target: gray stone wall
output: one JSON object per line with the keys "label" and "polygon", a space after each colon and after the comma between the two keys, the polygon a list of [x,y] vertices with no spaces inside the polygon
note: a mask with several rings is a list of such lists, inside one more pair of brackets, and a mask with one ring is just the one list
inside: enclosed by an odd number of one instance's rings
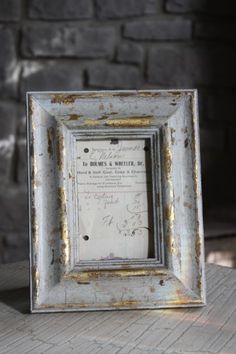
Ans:
{"label": "gray stone wall", "polygon": [[232,1],[184,0],[6,0],[0,0],[0,262],[9,262],[27,258],[27,217],[25,111],[24,106],[25,94],[27,90],[129,89],[150,88],[198,88],[200,101],[202,165],[205,210],[222,205],[227,206],[236,205],[236,190],[235,186],[236,174],[235,142],[236,124],[236,27],[235,20],[236,14]]}

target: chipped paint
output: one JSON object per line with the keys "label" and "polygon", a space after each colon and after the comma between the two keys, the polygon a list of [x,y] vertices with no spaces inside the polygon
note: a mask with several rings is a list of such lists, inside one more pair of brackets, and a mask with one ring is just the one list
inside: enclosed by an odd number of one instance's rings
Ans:
{"label": "chipped paint", "polygon": [[[117,309],[122,308],[128,309],[133,307],[142,309],[143,308],[152,308],[149,303],[144,304],[142,301],[134,300],[126,300],[122,301],[117,301],[106,303],[96,303],[96,309],[100,309],[117,308]],[[201,299],[192,299],[188,297],[184,297],[183,301],[179,299],[175,299],[163,301],[156,301],[152,303],[158,308],[178,307],[182,307],[186,305],[195,306],[202,305]],[[82,309],[91,308],[92,303],[69,303],[65,304],[58,303],[54,304],[41,304],[36,308],[41,309],[56,309],[60,310],[71,309]]]}
{"label": "chipped paint", "polygon": [[31,270],[32,274],[32,286],[33,284],[34,295],[33,300],[35,304],[37,304],[39,296],[40,277],[39,271],[36,265],[34,265]]}
{"label": "chipped paint", "polygon": [[164,212],[166,223],[166,228],[167,244],[167,248],[169,252],[169,254],[173,255],[177,252],[175,244],[176,244],[175,238],[174,235],[174,223],[175,217],[174,206],[171,202],[171,204],[165,208]]}
{"label": "chipped paint", "polygon": [[175,218],[174,213],[174,208],[173,204],[168,205],[170,206],[165,207],[164,213],[165,217],[165,220],[170,223],[173,223]]}
{"label": "chipped paint", "polygon": [[153,116],[141,116],[139,117],[131,117],[127,118],[107,119],[108,120],[104,123],[108,126],[115,127],[130,127],[137,126],[139,127],[151,125],[151,124],[153,120]]}
{"label": "chipped paint", "polygon": [[195,236],[195,246],[196,260],[198,264],[199,262],[199,261],[201,254],[201,250],[202,246],[200,238],[198,232],[197,232]]}
{"label": "chipped paint", "polygon": [[200,271],[197,276],[197,287],[201,292],[202,290],[202,275]]}
{"label": "chipped paint", "polygon": [[59,303],[55,304],[40,304],[39,308],[48,309],[59,309],[64,310],[65,308],[72,309],[77,308],[75,309],[81,308],[85,308],[91,306],[91,304],[82,303],[78,303],[72,304],[74,303],[70,303],[64,304]]}
{"label": "chipped paint", "polygon": [[[164,215],[166,234],[166,242],[167,248],[169,255],[174,256],[172,255],[177,255],[178,251],[176,247],[176,241],[174,233],[175,212],[174,201],[174,194],[172,176],[172,147],[171,149],[172,139],[171,130],[166,124],[165,131],[165,138],[163,150],[163,160],[165,177],[166,189],[166,198],[165,202]],[[169,258],[169,262],[173,262],[173,258]],[[172,133],[173,135],[173,130]]]}
{"label": "chipped paint", "polygon": [[140,97],[157,97],[161,95],[161,92],[145,91],[140,91],[140,90],[137,92]]}
{"label": "chipped paint", "polygon": [[184,207],[188,207],[186,208],[192,209],[192,205],[189,203],[188,202],[184,202],[183,206],[184,204]]}
{"label": "chipped paint", "polygon": [[121,269],[106,270],[102,269],[98,271],[80,271],[76,272],[74,271],[66,274],[64,277],[65,280],[87,281],[91,280],[95,280],[101,278],[117,277],[121,278],[132,277],[155,276],[164,276],[168,275],[168,272],[161,269]]}
{"label": "chipped paint", "polygon": [[61,263],[65,265],[67,265],[69,261],[70,251],[70,239],[69,239],[67,223],[66,218],[66,200],[64,188],[60,187],[58,189],[58,195],[59,213],[60,219],[59,223],[61,244],[60,250],[61,256]]}
{"label": "chipped paint", "polygon": [[149,286],[151,287],[149,289],[151,293],[154,293],[156,290],[157,289],[153,286]]}
{"label": "chipped paint", "polygon": [[172,90],[174,91],[168,91],[169,94],[175,96],[181,96],[183,93],[183,91],[178,91]]}
{"label": "chipped paint", "polygon": [[91,127],[92,126],[96,126],[100,124],[99,121],[98,121],[94,119],[86,119],[83,121],[83,125],[90,126]]}
{"label": "chipped paint", "polygon": [[47,130],[47,136],[48,146],[48,150],[47,148],[48,152],[49,158],[52,158],[53,156],[53,148],[55,135],[55,131],[53,127],[49,127]]}
{"label": "chipped paint", "polygon": [[106,124],[106,125],[114,127],[129,127],[136,126],[143,127],[141,126],[151,125],[152,122],[154,117],[152,116],[132,116],[130,117],[122,117],[110,119],[107,119]]}
{"label": "chipped paint", "polygon": [[174,128],[172,128],[170,129],[171,133],[171,142],[173,146],[175,143],[175,139],[174,135],[176,131]]}
{"label": "chipped paint", "polygon": [[33,99],[31,95],[29,95],[28,100],[28,107],[29,115],[32,117],[34,113],[34,104]]}
{"label": "chipped paint", "polygon": [[100,117],[96,119],[98,120],[105,120],[109,118],[109,115],[103,115]]}
{"label": "chipped paint", "polygon": [[113,302],[112,301],[111,306],[121,308],[119,307],[123,307],[136,306],[142,304],[142,302],[141,301],[133,300],[122,300],[124,301],[119,301]]}
{"label": "chipped paint", "polygon": [[78,120],[82,117],[81,116],[77,114],[71,114],[69,117],[68,121],[69,119],[69,121]]}
{"label": "chipped paint", "polygon": [[32,231],[33,245],[36,253],[38,250],[39,240],[38,229],[38,225],[36,215],[36,209],[33,205],[31,209],[31,219]]}
{"label": "chipped paint", "polygon": [[131,92],[133,91],[127,91],[121,92],[122,91],[118,92],[111,92],[111,95],[114,97],[128,97],[133,96],[137,93],[135,91]]}
{"label": "chipped paint", "polygon": [[59,170],[61,171],[62,169],[64,157],[64,138],[59,131],[57,131],[56,138],[56,143],[57,161],[57,165]]}
{"label": "chipped paint", "polygon": [[78,96],[79,95],[67,95],[55,94],[57,95],[53,95],[51,99],[51,103],[54,104],[55,104],[55,103],[68,105],[69,104],[73,104]]}
{"label": "chipped paint", "polygon": [[38,187],[42,186],[42,185],[41,181],[34,179],[33,183],[33,187],[34,189]]}
{"label": "chipped paint", "polygon": [[164,165],[165,174],[167,178],[168,179],[170,178],[170,174],[172,165],[172,152],[170,147],[168,146],[167,146],[163,149]]}

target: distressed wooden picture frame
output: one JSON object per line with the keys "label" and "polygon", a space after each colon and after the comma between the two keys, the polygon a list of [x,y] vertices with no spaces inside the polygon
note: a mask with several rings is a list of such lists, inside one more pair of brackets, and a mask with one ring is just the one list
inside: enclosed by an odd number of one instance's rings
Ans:
{"label": "distressed wooden picture frame", "polygon": [[27,97],[27,125],[29,192],[30,280],[31,312],[43,312],[159,308],[203,306],[205,301],[204,255],[198,127],[197,90],[146,90],[142,91],[41,92],[28,92]]}

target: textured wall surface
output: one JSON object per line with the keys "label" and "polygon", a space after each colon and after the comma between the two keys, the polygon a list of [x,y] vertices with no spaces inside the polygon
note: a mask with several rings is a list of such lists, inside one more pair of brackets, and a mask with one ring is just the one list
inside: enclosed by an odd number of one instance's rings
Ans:
{"label": "textured wall surface", "polygon": [[236,147],[235,139],[236,127],[236,27],[235,20],[236,14],[232,1],[184,0],[76,0],[0,0],[0,209],[0,262],[8,262],[27,258],[27,225],[25,113],[24,104],[26,90],[130,89],[147,88],[198,88],[200,101],[202,163],[205,211],[213,207],[236,205],[236,161],[235,157]]}

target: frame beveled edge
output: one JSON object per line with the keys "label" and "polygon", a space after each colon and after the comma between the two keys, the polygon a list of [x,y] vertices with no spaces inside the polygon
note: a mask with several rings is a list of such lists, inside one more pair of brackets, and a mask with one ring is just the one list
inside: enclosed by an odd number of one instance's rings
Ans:
{"label": "frame beveled edge", "polygon": [[[191,94],[193,101],[192,107],[193,113],[194,138],[195,144],[195,163],[194,176],[196,188],[196,193],[199,194],[201,189],[200,182],[200,168],[199,143],[197,138],[199,133],[198,130],[197,98],[196,100],[197,93],[196,90],[164,90],[165,93],[170,92],[174,94],[183,92]],[[27,95],[27,141],[30,142],[30,126],[31,126],[29,121],[30,111],[28,96],[34,94],[41,94],[32,92]],[[198,209],[197,207],[199,226],[199,238],[202,233],[202,223],[201,207],[201,203],[198,202]],[[200,303],[196,304],[192,306],[200,306],[205,304],[205,287],[203,286]],[[200,262],[202,267],[201,278],[201,282],[204,283],[204,263],[199,258],[199,264]],[[29,213],[30,235],[32,230],[31,231],[32,225],[30,219],[34,216],[30,207]],[[29,188],[29,205],[31,205],[31,201],[32,193],[31,188]],[[41,312],[39,309],[35,310],[31,304],[31,312]],[[29,167],[28,172],[28,180],[30,182],[31,170]],[[28,160],[30,156],[30,147],[28,142],[27,152],[28,150]],[[33,287],[32,285],[34,277],[30,277],[31,287],[31,292]],[[202,250],[203,245],[201,241],[200,245],[196,246],[199,250],[199,246]],[[32,237],[30,237],[30,248],[32,245]],[[186,305],[183,304],[178,304],[178,307],[182,307]],[[32,253],[30,256],[32,266]],[[163,90],[158,90],[158,93],[163,92]],[[165,305],[162,307],[174,307]],[[43,312],[48,312],[45,308]],[[201,254],[204,252],[198,250]],[[72,309],[65,309],[70,311],[74,309]],[[85,96],[88,92],[84,92]],[[38,274],[35,274],[36,279]],[[137,93],[139,91],[134,91]],[[51,94],[56,94],[55,92]],[[31,293],[33,298],[32,291]],[[55,311],[55,309],[52,310]],[[73,310],[76,311],[76,309]]]}

